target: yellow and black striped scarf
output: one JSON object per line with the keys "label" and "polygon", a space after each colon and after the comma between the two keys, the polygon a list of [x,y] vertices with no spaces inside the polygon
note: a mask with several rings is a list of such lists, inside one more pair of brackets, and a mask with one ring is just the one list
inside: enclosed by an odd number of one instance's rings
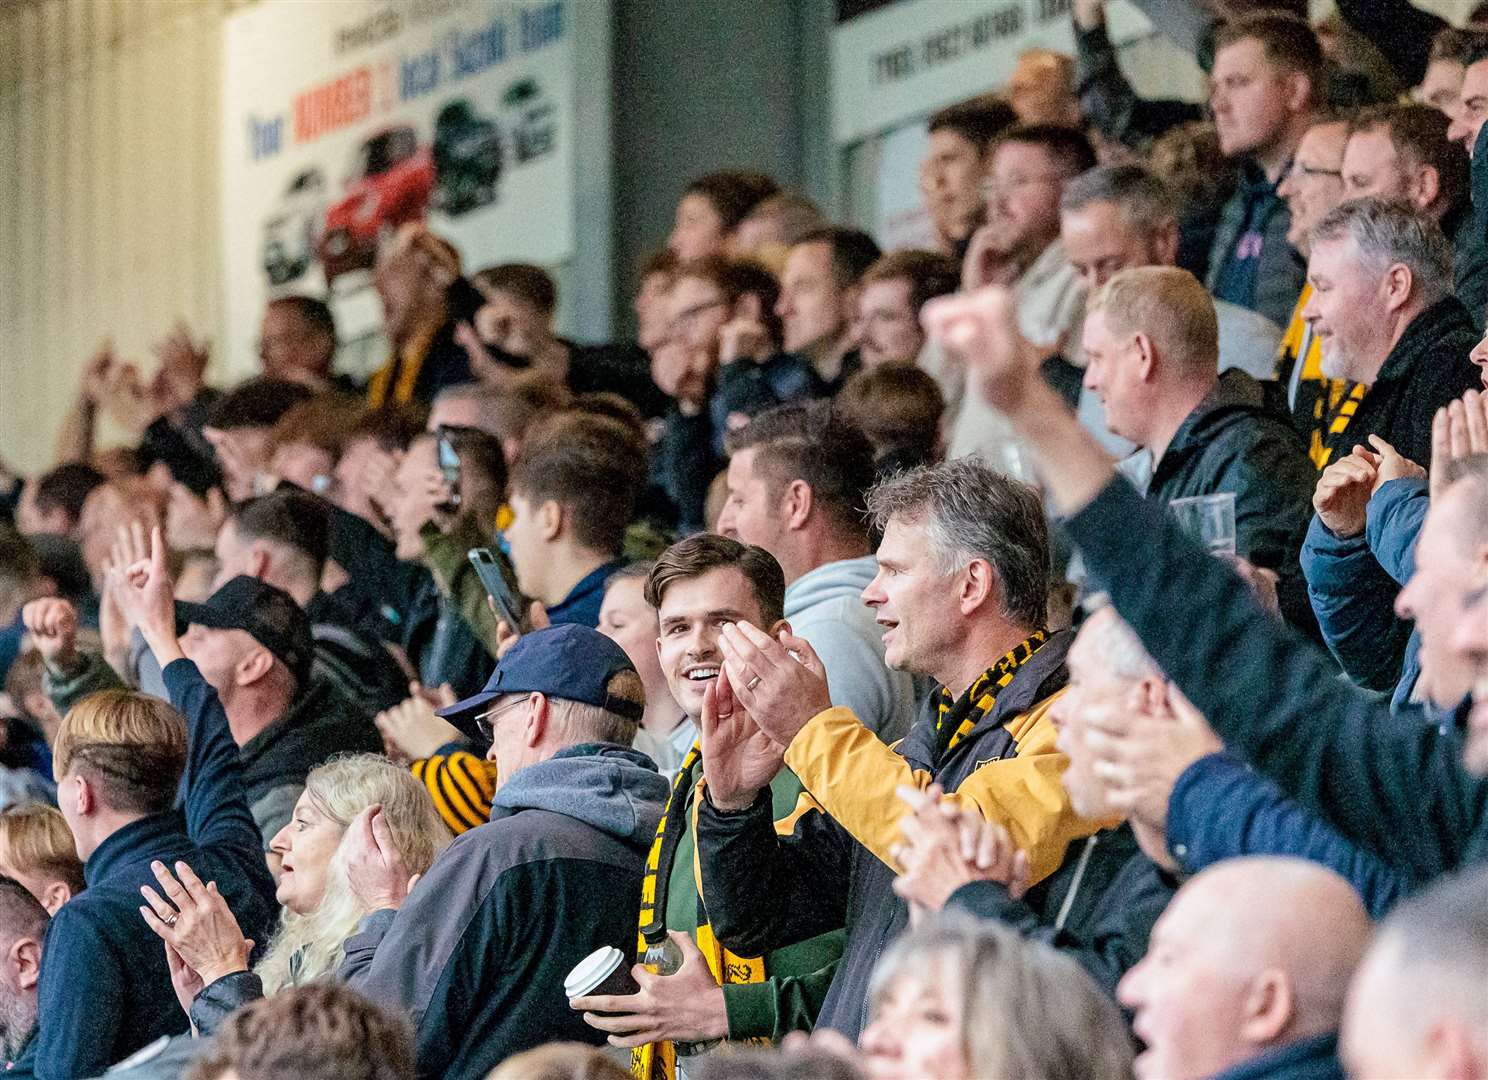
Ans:
{"label": "yellow and black striped scarf", "polygon": [[1330,464],[1334,448],[1329,441],[1345,432],[1364,399],[1367,388],[1363,383],[1350,384],[1343,380],[1329,380],[1325,394],[1320,394],[1314,403],[1313,416],[1314,421],[1309,443],[1309,456],[1319,472]]}
{"label": "yellow and black striped scarf", "polygon": [[[678,845],[686,832],[688,820],[688,802],[694,788],[694,771],[701,758],[700,743],[695,742],[681,763],[647,858],[641,898],[637,960],[643,960],[647,948],[646,931],[665,933],[668,884]],[[764,982],[766,975],[763,957],[741,957],[720,946],[708,922],[699,884],[698,917],[694,938],[719,985]],[[676,1053],[672,1042],[645,1044],[631,1051],[631,1075],[638,1080],[676,1080]]]}
{"label": "yellow and black striped scarf", "polygon": [[975,680],[965,693],[954,699],[946,688],[942,687],[939,692],[935,742],[936,762],[942,761],[948,752],[973,731],[977,724],[995,708],[997,694],[1010,684],[1017,670],[1033,656],[1047,641],[1047,631],[1038,630],[1001,657],[995,664]]}

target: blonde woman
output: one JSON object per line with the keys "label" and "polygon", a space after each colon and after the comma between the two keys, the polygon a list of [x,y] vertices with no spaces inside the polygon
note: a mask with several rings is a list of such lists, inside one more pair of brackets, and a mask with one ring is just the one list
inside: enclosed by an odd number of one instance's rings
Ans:
{"label": "blonde woman", "polygon": [[896,940],[875,969],[869,989],[870,1020],[860,1039],[861,1061],[870,1080],[972,1080],[979,1077],[1017,1077],[1032,1080],[1132,1080],[1132,1050],[1120,1011],[1075,961],[1000,924],[959,917],[943,917]]}
{"label": "blonde woman", "polygon": [[52,806],[34,802],[15,805],[0,812],[0,874],[13,879],[22,886],[53,915],[68,901],[84,889],[83,865],[77,854],[74,837],[60,811]]}
{"label": "blonde woman", "polygon": [[411,875],[421,875],[451,839],[426,790],[409,772],[376,755],[360,754],[334,758],[311,772],[289,822],[271,841],[270,850],[280,857],[282,869],[275,898],[284,906],[280,925],[258,965],[250,971],[247,961],[252,949],[212,885],[204,885],[185,867],[177,880],[164,866],[155,870],[162,891],[144,889],[149,906],[140,908],[143,916],[165,943],[177,995],[199,1033],[212,1030],[220,1019],[248,1001],[318,979],[334,976],[343,958],[343,943],[366,913],[351,891],[341,850],[343,838],[353,825],[386,830]]}

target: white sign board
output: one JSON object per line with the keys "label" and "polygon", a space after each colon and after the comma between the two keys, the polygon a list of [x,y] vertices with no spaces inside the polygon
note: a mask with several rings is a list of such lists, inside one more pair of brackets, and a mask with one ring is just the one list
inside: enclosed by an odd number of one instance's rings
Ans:
{"label": "white sign board", "polygon": [[[852,19],[834,29],[832,47],[833,131],[838,146],[849,145],[954,103],[998,88],[1009,78],[1020,52],[1038,45],[1073,54],[1071,0],[900,0],[884,8]],[[1125,3],[1111,6],[1111,34],[1116,41],[1148,30],[1151,23]]]}
{"label": "white sign board", "polygon": [[328,296],[344,339],[372,330],[380,310],[369,294],[370,269],[378,246],[404,221],[423,220],[457,247],[467,269],[514,258],[554,267],[570,257],[574,247],[574,6],[583,0],[277,0],[240,11],[225,22],[222,157],[222,207],[229,365],[240,372],[252,366],[250,351],[265,301],[281,292]]}

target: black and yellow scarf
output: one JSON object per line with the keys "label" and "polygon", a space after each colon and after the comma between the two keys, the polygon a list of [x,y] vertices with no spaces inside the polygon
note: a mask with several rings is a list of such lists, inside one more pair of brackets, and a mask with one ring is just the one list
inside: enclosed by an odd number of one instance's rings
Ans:
{"label": "black and yellow scarf", "polygon": [[[647,949],[646,931],[664,934],[670,875],[678,846],[687,829],[689,800],[694,788],[694,770],[701,758],[700,743],[695,742],[681,763],[647,858],[642,890],[637,960],[643,960]],[[763,957],[740,957],[721,946],[711,931],[699,886],[695,940],[719,985],[763,982],[766,976]],[[676,1052],[672,1042],[645,1044],[631,1050],[631,1075],[638,1080],[676,1080]]]}
{"label": "black and yellow scarf", "polygon": [[1038,630],[1001,657],[996,663],[975,680],[965,693],[953,699],[949,691],[942,686],[939,693],[935,738],[935,761],[941,762],[947,753],[972,732],[980,721],[992,712],[996,704],[996,695],[1010,684],[1017,670],[1033,656],[1047,641],[1047,631]]}
{"label": "black and yellow scarf", "polygon": [[1310,434],[1309,455],[1316,468],[1321,471],[1331,462],[1334,446],[1329,444],[1334,438],[1344,433],[1364,399],[1367,388],[1363,383],[1350,384],[1343,380],[1330,380],[1326,387],[1326,392],[1318,395],[1313,407],[1313,426]]}

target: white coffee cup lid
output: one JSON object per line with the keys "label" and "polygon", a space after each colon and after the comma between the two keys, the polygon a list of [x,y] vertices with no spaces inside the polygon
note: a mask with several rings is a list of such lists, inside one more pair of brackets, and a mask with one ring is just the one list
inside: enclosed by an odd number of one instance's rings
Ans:
{"label": "white coffee cup lid", "polygon": [[624,960],[624,955],[619,949],[612,946],[603,946],[580,961],[565,978],[564,985],[565,994],[570,999],[587,995],[600,985]]}

